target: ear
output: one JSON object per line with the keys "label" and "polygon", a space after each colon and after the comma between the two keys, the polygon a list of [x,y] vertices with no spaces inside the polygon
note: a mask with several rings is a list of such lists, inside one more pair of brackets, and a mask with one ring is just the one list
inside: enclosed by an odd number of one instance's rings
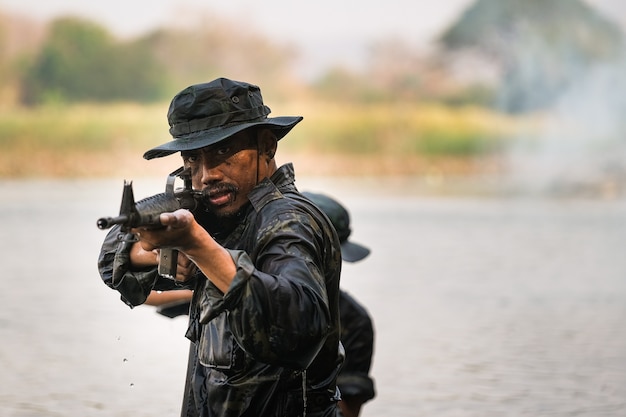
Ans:
{"label": "ear", "polygon": [[268,129],[262,129],[259,135],[259,153],[265,156],[269,161],[273,159],[277,149],[277,140],[276,136],[272,130]]}

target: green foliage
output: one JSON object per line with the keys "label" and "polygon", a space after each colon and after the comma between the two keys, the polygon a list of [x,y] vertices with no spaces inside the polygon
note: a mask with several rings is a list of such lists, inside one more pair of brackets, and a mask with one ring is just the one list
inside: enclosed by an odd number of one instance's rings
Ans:
{"label": "green foliage", "polygon": [[321,108],[307,108],[305,120],[289,136],[289,140],[281,143],[280,147],[293,151],[297,151],[365,155],[377,154],[398,155],[444,156],[460,157],[487,155],[501,150],[508,138],[513,136],[518,127],[515,121],[498,114],[472,107],[459,107],[455,108],[436,105],[423,105],[406,103],[396,104],[360,104],[333,102],[326,102]]}
{"label": "green foliage", "polygon": [[34,104],[50,102],[103,101],[128,100],[153,100],[162,98],[162,89],[161,70],[149,49],[139,42],[126,44],[116,42],[101,26],[75,18],[63,18],[53,22],[48,38],[31,66],[26,72],[22,84],[23,101],[27,104]]}
{"label": "green foliage", "polygon": [[[168,99],[187,85],[206,81],[221,76],[241,79],[264,86],[264,94],[287,95],[281,89],[289,90],[288,66],[293,56],[293,51],[287,48],[277,47],[258,34],[244,30],[238,25],[211,18],[181,29],[160,29],[130,41],[121,41],[113,37],[102,27],[89,21],[71,17],[56,19],[51,24],[42,46],[25,63],[20,82],[21,102],[28,105],[85,102],[135,101],[148,102]],[[2,40],[0,36],[0,60],[2,60]]]}
{"label": "green foliage", "polygon": [[473,105],[488,108],[493,106],[495,101],[495,97],[497,93],[492,86],[490,86],[483,84],[471,84],[459,90],[441,97],[441,103],[454,107]]}
{"label": "green foliage", "polygon": [[[457,108],[429,105],[404,104],[392,106],[386,104],[364,105],[323,101],[308,101],[304,105],[300,102],[288,103],[287,108],[300,109],[298,113],[281,108],[278,114],[303,114],[306,118],[279,145],[281,153],[303,155],[313,161],[325,156],[349,159],[353,157],[371,160],[380,158],[395,161],[429,159],[473,160],[485,156],[490,157],[506,144],[506,139],[519,132],[519,121],[499,114],[472,107]],[[129,165],[140,166],[142,152],[170,139],[165,118],[166,102],[152,105],[129,103],[101,104],[80,104],[15,108],[0,113],[0,177],[43,175],[109,175]],[[389,172],[404,172],[405,166],[391,166]],[[179,161],[175,158],[161,162],[175,165],[166,169],[174,169]],[[152,160],[146,168],[160,166]]]}
{"label": "green foliage", "polygon": [[424,133],[421,137],[416,137],[413,142],[414,146],[413,152],[426,155],[463,156],[478,156],[492,153],[500,149],[502,145],[502,139],[484,132],[460,132],[440,130],[436,130]]}
{"label": "green foliage", "polygon": [[[72,105],[39,106],[32,108],[19,108],[0,113],[0,147],[6,152],[40,151],[61,153],[81,150],[94,152],[115,149],[139,149],[146,148],[154,144],[155,137],[161,137],[167,140],[167,124],[164,119],[162,106],[152,106],[133,104],[95,105]],[[20,157],[29,157],[25,154]]]}

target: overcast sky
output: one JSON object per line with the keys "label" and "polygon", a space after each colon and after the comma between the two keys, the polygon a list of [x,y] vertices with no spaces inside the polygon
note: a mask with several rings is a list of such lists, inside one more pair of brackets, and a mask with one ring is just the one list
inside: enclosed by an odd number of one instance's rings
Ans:
{"label": "overcast sky", "polygon": [[[323,67],[331,62],[357,63],[364,56],[364,49],[372,40],[388,38],[400,38],[413,45],[426,47],[435,37],[458,17],[474,0],[317,0],[309,2],[289,0],[112,0],[102,1],[80,0],[0,0],[0,10],[19,13],[40,20],[45,21],[60,15],[79,15],[101,23],[117,35],[125,37],[135,36],[161,25],[170,23],[183,24],[187,21],[193,21],[199,10],[206,10],[227,18],[237,19],[245,30],[253,29],[279,42],[298,46],[303,59],[302,66]],[[613,19],[619,21],[626,27],[626,0],[585,0]]]}

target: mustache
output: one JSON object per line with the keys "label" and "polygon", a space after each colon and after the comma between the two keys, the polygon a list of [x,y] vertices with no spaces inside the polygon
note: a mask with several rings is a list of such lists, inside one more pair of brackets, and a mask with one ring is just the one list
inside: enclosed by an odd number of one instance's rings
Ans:
{"label": "mustache", "polygon": [[212,196],[221,194],[231,192],[235,193],[239,191],[238,187],[232,184],[224,183],[219,183],[214,185],[209,186],[203,189],[201,193],[203,197],[207,197],[208,198]]}

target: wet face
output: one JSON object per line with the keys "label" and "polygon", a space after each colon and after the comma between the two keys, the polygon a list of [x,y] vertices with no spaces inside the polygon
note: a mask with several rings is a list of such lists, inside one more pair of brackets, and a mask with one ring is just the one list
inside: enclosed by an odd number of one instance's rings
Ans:
{"label": "wet face", "polygon": [[228,217],[237,214],[248,202],[248,195],[260,180],[271,174],[267,168],[268,165],[260,155],[258,149],[263,149],[263,145],[258,143],[255,129],[241,132],[222,142],[201,149],[181,152],[185,167],[190,168],[193,188],[205,192],[207,208],[219,217]]}

